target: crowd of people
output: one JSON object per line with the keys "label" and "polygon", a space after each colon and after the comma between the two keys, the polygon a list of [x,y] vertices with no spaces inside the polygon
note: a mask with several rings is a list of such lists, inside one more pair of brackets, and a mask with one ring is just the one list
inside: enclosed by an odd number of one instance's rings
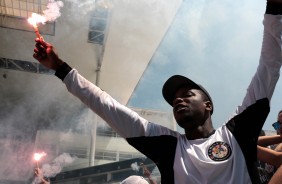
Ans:
{"label": "crowd of people", "polygon": [[184,129],[184,135],[160,125],[150,122],[125,106],[119,103],[108,94],[79,74],[78,71],[64,62],[54,50],[53,46],[41,39],[37,39],[34,51],[34,58],[48,68],[55,70],[55,75],[62,80],[69,92],[78,98],[94,112],[102,118],[131,145],[155,162],[161,174],[161,184],[192,184],[214,183],[237,184],[261,183],[257,168],[257,159],[275,166],[275,171],[269,180],[268,184],[277,184],[282,182],[282,167],[271,159],[268,148],[264,149],[265,143],[259,135],[270,110],[270,101],[279,77],[279,73],[282,62],[282,0],[267,0],[267,4],[263,22],[264,28],[260,58],[257,70],[248,87],[246,95],[234,114],[220,128],[214,129],[211,117],[214,111],[214,105],[211,97],[204,87],[185,76],[175,75],[169,78],[163,85],[162,93],[164,98],[171,106],[177,124]]}
{"label": "crowd of people", "polygon": [[[282,165],[282,153],[280,148],[282,144],[282,126],[274,126],[275,130],[277,134],[278,135],[268,135],[266,136],[264,131],[262,130],[260,135],[258,139],[258,144],[257,148],[258,150],[257,154],[258,160],[258,169],[261,183],[263,184],[267,184],[275,173],[278,168]],[[282,111],[278,112],[277,122],[274,122],[280,125],[282,124]]]}

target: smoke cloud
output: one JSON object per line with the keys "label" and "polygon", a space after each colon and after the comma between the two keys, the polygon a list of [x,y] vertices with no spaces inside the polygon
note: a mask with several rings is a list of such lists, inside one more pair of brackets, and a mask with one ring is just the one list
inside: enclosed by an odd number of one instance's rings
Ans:
{"label": "smoke cloud", "polygon": [[42,171],[44,176],[49,177],[53,177],[57,175],[61,171],[63,167],[68,165],[72,163],[78,157],[73,157],[69,154],[68,153],[64,153],[62,154],[56,158],[55,158],[53,162],[49,164],[44,164],[42,167]]}
{"label": "smoke cloud", "polygon": [[45,17],[47,21],[54,21],[61,15],[60,10],[60,8],[64,6],[63,2],[61,1],[49,0],[48,4],[47,5],[47,9],[45,10],[43,10],[44,16]]}

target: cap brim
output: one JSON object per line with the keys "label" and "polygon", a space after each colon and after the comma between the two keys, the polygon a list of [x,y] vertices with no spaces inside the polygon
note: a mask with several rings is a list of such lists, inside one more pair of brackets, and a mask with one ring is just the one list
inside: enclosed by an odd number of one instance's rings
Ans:
{"label": "cap brim", "polygon": [[[164,83],[162,90],[162,93],[165,100],[172,106],[173,106],[173,99],[174,101],[176,91],[181,87],[186,86],[195,89],[199,89],[205,93],[209,99],[213,106],[212,100],[209,94],[205,88],[186,77],[179,75],[175,75],[171,77]],[[212,114],[213,110],[213,108],[211,112]]]}

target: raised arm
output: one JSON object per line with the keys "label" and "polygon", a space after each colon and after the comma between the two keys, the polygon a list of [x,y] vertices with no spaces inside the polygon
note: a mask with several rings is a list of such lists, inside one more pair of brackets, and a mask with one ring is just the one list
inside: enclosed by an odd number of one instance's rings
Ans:
{"label": "raised arm", "polygon": [[34,51],[34,58],[38,60],[42,64],[48,68],[55,70],[55,75],[59,78],[65,83],[68,90],[72,94],[77,97],[86,105],[103,119],[115,130],[123,137],[140,136],[144,136],[148,122],[137,114],[128,108],[115,101],[112,97],[95,85],[80,75],[76,70],[72,68],[66,63],[61,60],[54,50],[53,46],[43,40],[36,38],[36,47]]}
{"label": "raised arm", "polygon": [[45,41],[40,39],[36,39],[36,46],[34,50],[34,58],[38,60],[43,65],[56,71],[55,75],[62,80],[65,84],[69,92],[78,98],[93,111],[103,119],[120,135],[125,138],[145,136],[151,135],[150,136],[162,134],[176,134],[176,132],[170,130],[164,127],[154,124],[150,123],[145,119],[141,117],[135,112],[123,105],[119,103],[108,94],[92,83],[79,74],[76,70],[72,68],[66,63],[61,60],[54,50],[53,46]]}
{"label": "raised arm", "polygon": [[[282,8],[281,4],[268,1],[263,23],[264,27],[261,54],[258,67],[256,72],[252,79],[247,91],[246,95],[242,103],[242,105],[237,108],[235,114],[231,118],[226,125],[233,134],[245,155],[252,159],[252,154],[256,154],[257,139],[270,110],[270,101],[280,74],[280,70],[282,62],[282,54],[281,50],[282,44],[282,16],[278,13],[282,14]],[[249,147],[248,143],[255,146]]]}
{"label": "raised arm", "polygon": [[280,74],[280,70],[282,62],[281,48],[282,42],[282,25],[281,21],[282,21],[281,15],[282,11],[281,4],[281,0],[269,0],[267,3],[266,13],[264,19],[264,23],[263,21],[264,26],[263,41],[262,45],[260,58],[259,65],[255,74],[247,90],[247,93],[245,97],[241,106],[237,110],[237,114],[240,113],[244,110],[249,106],[253,104],[258,100],[266,98],[270,101]]}

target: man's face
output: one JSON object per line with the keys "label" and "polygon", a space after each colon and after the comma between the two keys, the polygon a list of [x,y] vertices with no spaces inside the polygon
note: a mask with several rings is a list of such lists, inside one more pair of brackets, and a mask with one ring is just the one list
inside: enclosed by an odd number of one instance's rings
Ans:
{"label": "man's face", "polygon": [[206,119],[206,115],[207,101],[202,97],[204,96],[202,91],[197,89],[192,89],[187,87],[183,87],[179,89],[178,89],[175,95],[175,97],[173,103],[173,110],[174,116],[176,120],[180,127],[184,128],[186,130],[193,129],[204,123]]}

